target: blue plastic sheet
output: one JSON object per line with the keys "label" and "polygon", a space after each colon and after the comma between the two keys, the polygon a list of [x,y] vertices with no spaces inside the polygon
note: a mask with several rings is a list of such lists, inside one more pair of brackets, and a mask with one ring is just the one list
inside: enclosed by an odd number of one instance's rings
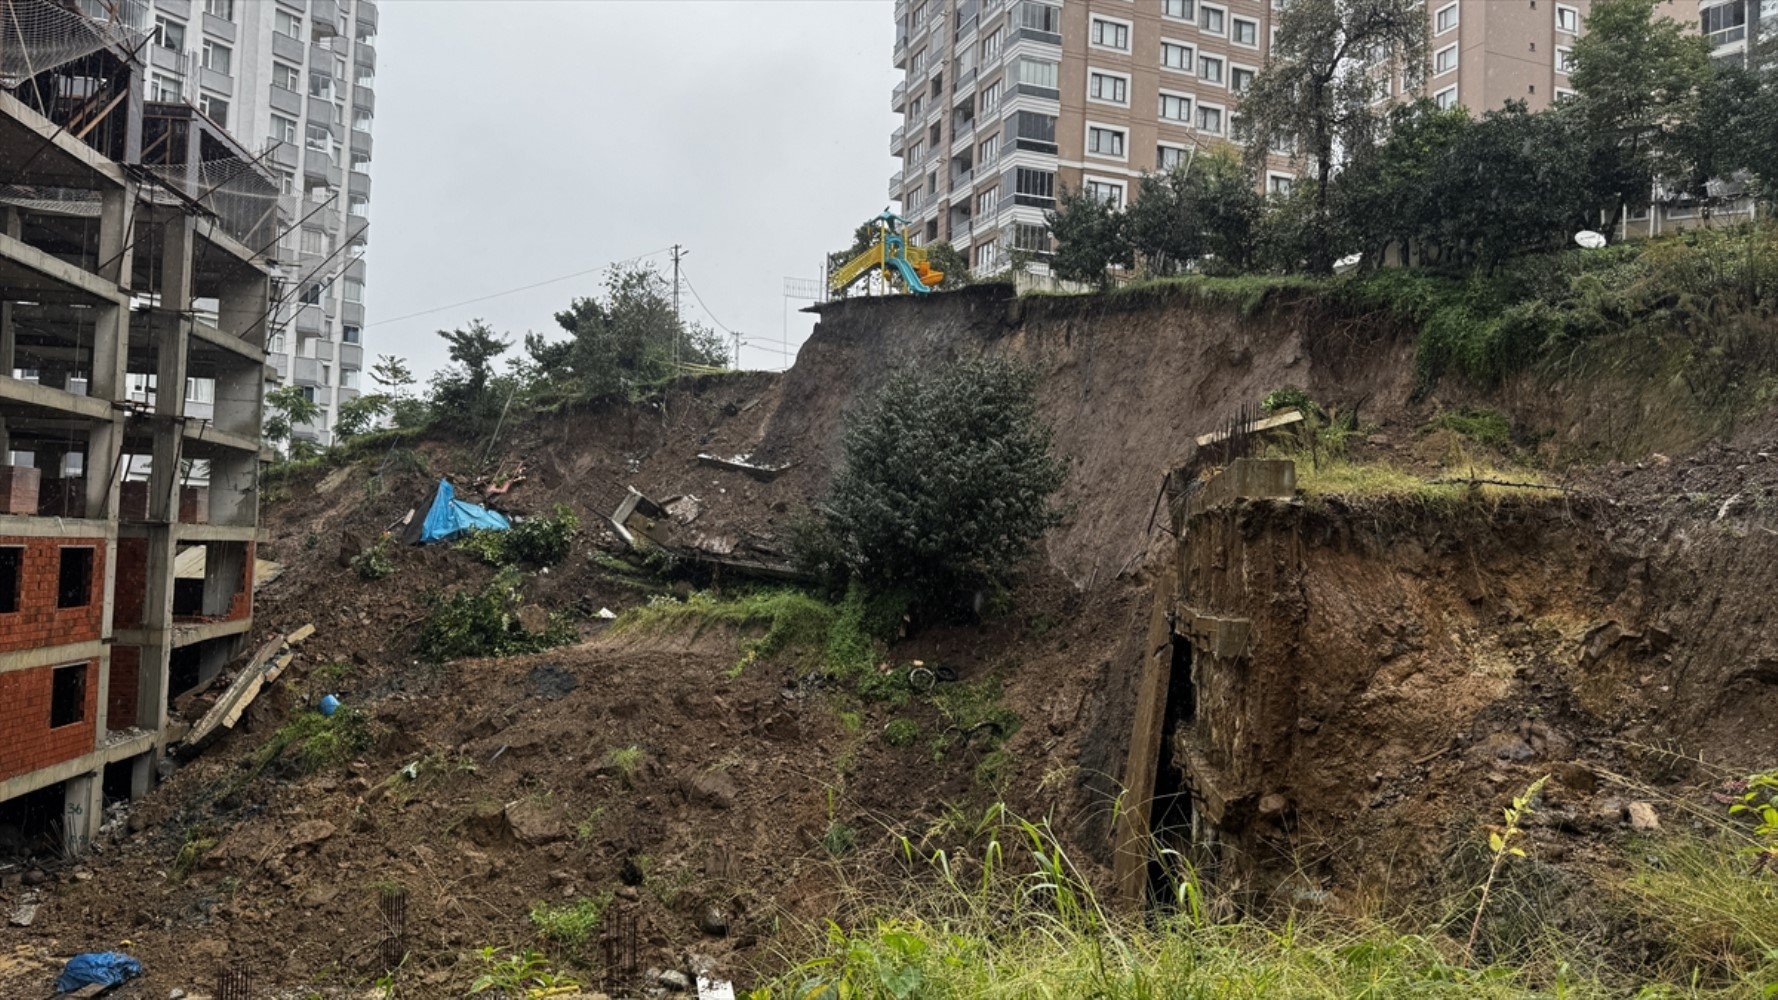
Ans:
{"label": "blue plastic sheet", "polygon": [[433,501],[423,520],[419,541],[423,544],[449,540],[472,531],[485,530],[504,531],[510,529],[510,522],[504,515],[481,506],[454,499],[454,489],[448,480],[440,479]]}
{"label": "blue plastic sheet", "polygon": [[56,982],[58,992],[66,993],[75,991],[89,985],[114,986],[122,984],[131,978],[142,975],[143,969],[139,961],[122,953],[106,952],[79,954],[70,959]]}

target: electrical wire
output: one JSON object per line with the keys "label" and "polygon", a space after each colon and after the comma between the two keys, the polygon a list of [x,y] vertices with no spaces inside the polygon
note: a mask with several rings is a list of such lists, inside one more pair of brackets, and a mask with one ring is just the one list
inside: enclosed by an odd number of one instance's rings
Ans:
{"label": "electrical wire", "polygon": [[598,272],[613,266],[631,263],[669,251],[671,246],[568,274],[450,304],[364,324],[366,328],[388,324],[428,315],[533,289]]}

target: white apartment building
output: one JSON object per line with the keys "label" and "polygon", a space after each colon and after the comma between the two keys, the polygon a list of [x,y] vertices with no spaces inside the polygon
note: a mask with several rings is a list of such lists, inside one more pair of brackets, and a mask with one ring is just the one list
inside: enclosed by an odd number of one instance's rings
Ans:
{"label": "white apartment building", "polygon": [[362,392],[364,312],[378,11],[374,0],[152,0],[153,34],[142,55],[149,68],[149,100],[187,100],[240,140],[281,182],[279,240],[265,251],[278,263],[267,343],[268,377],[300,385],[322,409],[321,419],[295,429],[297,437],[329,445],[339,406]]}

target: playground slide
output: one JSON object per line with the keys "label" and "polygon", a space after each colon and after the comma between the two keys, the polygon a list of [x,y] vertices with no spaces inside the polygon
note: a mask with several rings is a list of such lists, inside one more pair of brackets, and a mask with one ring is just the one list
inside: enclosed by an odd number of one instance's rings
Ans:
{"label": "playground slide", "polygon": [[899,273],[911,292],[922,295],[930,293],[932,289],[922,282],[920,277],[910,263],[899,256],[892,256],[888,258],[888,263]]}

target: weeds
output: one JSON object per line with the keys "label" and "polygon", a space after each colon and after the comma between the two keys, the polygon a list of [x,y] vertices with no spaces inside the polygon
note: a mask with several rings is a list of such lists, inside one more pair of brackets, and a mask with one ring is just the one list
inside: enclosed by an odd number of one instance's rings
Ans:
{"label": "weeds", "polygon": [[920,737],[920,725],[912,719],[898,718],[888,723],[884,730],[884,739],[887,744],[894,747],[906,747],[914,745]]}
{"label": "weeds", "polygon": [[606,892],[594,897],[584,897],[566,905],[552,905],[541,902],[534,904],[529,913],[529,919],[543,939],[574,957],[580,957],[584,947],[592,938],[613,898],[612,893]]}
{"label": "weeds", "polygon": [[730,672],[736,676],[754,664],[784,653],[800,652],[811,657],[818,654],[825,673],[834,679],[852,679],[867,687],[877,659],[877,642],[894,635],[906,606],[897,598],[869,598],[855,586],[839,605],[788,587],[759,590],[724,599],[700,590],[682,600],[661,595],[646,605],[626,611],[611,627],[614,632],[700,631],[713,626],[766,629],[762,635],[742,642],[740,658]]}
{"label": "weeds", "polygon": [[1446,429],[1485,447],[1503,450],[1511,448],[1511,425],[1506,416],[1494,410],[1478,408],[1463,408],[1458,410],[1442,413],[1429,422],[1429,429]]}
{"label": "weeds", "polygon": [[471,983],[469,995],[489,993],[502,997],[515,998],[533,995],[533,991],[556,990],[578,988],[579,984],[576,980],[552,970],[543,954],[530,949],[503,955],[495,947],[483,947],[477,953],[483,968],[482,973]]}
{"label": "weeds", "polygon": [[539,633],[525,630],[517,614],[521,600],[518,571],[504,568],[480,591],[465,590],[449,596],[431,595],[430,612],[422,626],[415,651],[424,659],[437,662],[466,657],[511,655],[542,650],[574,641],[576,634],[573,625],[560,615],[550,615],[548,627]]}
{"label": "weeds", "polygon": [[620,779],[626,787],[633,787],[635,778],[646,758],[645,752],[637,746],[609,750],[605,757],[605,763]]}
{"label": "weeds", "polygon": [[188,878],[202,860],[219,843],[215,837],[208,834],[207,828],[200,826],[191,829],[181,847],[167,873],[167,882],[174,884],[182,883]]}
{"label": "weeds", "polygon": [[311,710],[301,711],[288,723],[279,729],[254,753],[248,777],[256,776],[272,763],[292,753],[301,773],[310,773],[342,767],[372,746],[368,720],[363,713],[349,706],[341,706],[330,717]]}
{"label": "weeds", "polygon": [[488,565],[500,567],[521,563],[537,566],[550,566],[558,564],[567,558],[580,526],[579,519],[566,504],[558,504],[552,514],[532,516],[517,521],[506,531],[476,531],[457,544],[457,549],[469,552]]}
{"label": "weeds", "polygon": [[383,579],[394,572],[394,564],[389,552],[392,541],[391,536],[385,534],[350,560],[350,565],[360,580],[369,582]]}
{"label": "weeds", "polygon": [[1516,843],[1524,837],[1523,822],[1534,810],[1535,801],[1550,778],[1546,775],[1536,780],[1503,811],[1504,824],[1500,829],[1489,831],[1488,843],[1492,858],[1488,873],[1481,887],[1480,898],[1470,930],[1464,954],[1467,961],[1472,957],[1495,880],[1508,857],[1526,857],[1526,851]]}

